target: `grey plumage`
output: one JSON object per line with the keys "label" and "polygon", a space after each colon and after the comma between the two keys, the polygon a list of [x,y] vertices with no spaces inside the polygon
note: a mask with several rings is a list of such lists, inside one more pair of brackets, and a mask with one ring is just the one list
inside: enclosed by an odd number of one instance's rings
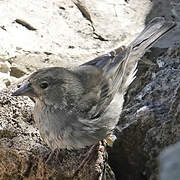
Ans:
{"label": "grey plumage", "polygon": [[125,48],[122,47],[114,50],[109,53],[96,58],[73,69],[67,69],[60,67],[54,67],[41,69],[31,75],[26,83],[12,94],[16,96],[21,95],[26,95],[30,97],[35,101],[34,118],[37,126],[43,139],[53,150],[57,148],[77,149],[94,144],[110,135],[117,124],[122,108],[124,100],[124,95],[128,87],[135,77],[137,64],[140,57],[161,37],[175,26],[175,23],[167,22],[162,18],[155,18],[149,23],[136,39]]}

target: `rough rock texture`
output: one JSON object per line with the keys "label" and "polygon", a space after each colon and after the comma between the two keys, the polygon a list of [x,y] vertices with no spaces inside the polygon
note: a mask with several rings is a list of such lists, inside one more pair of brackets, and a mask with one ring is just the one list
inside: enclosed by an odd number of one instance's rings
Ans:
{"label": "rough rock texture", "polygon": [[[108,149],[109,161],[107,162],[106,152],[100,147],[95,146],[91,152],[87,149],[71,152],[60,152],[57,158],[55,153],[52,160],[46,165],[43,160],[47,158],[49,149],[42,141],[37,130],[34,126],[32,114],[32,109],[33,103],[27,98],[15,98],[10,95],[15,86],[12,86],[0,92],[0,179],[72,179],[75,172],[74,179],[107,179],[114,180],[114,172],[117,180],[127,180],[155,180],[158,173],[158,165],[156,160],[160,152],[167,146],[176,142],[180,139],[180,124],[179,126],[180,114],[179,95],[180,89],[179,85],[180,79],[180,48],[179,44],[180,34],[180,20],[179,15],[180,7],[179,0],[129,0],[121,1],[103,0],[99,1],[95,0],[54,0],[50,1],[46,0],[31,0],[27,1],[19,0],[6,0],[0,2],[0,43],[0,90],[12,83],[17,84],[29,74],[39,68],[53,66],[74,66],[91,59],[117,46],[127,44],[137,35],[148,21],[154,17],[159,16],[164,16],[168,19],[173,20],[177,23],[176,29],[159,41],[143,59],[146,63],[140,61],[138,68],[137,78],[131,86],[126,96],[126,100],[119,124],[115,132],[118,138],[113,147]],[[79,173],[76,172],[78,168],[87,155],[88,151],[91,155],[84,165],[79,168]]]}
{"label": "rough rock texture", "polygon": [[[0,17],[1,20],[0,25],[0,53],[1,51],[0,57],[7,60],[12,64],[11,75],[19,78],[19,77],[29,73],[39,68],[50,66],[73,66],[89,60],[97,55],[118,45],[127,44],[144,26],[145,18],[151,7],[151,2],[148,0],[135,0],[132,2],[119,1],[104,0],[100,1],[92,0],[91,1],[85,0],[78,1],[66,0],[54,0],[50,1],[46,0],[42,0],[38,1],[34,0],[27,1],[25,4],[23,0],[9,0],[0,2],[0,8],[1,12]],[[141,7],[142,3],[143,5],[140,11],[136,11],[137,7]],[[125,22],[124,19],[128,19]]]}

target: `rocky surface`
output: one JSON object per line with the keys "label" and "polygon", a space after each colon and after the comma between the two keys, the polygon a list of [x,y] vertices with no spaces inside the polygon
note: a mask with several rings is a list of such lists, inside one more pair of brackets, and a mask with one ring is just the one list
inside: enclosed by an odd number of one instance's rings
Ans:
{"label": "rocky surface", "polygon": [[[180,6],[178,0],[137,0],[119,1],[103,0],[99,1],[93,0],[41,0],[37,1],[33,0],[28,1],[18,0],[6,0],[0,2],[1,17],[0,28],[0,132],[0,179],[74,179],[99,179],[114,179],[114,172],[117,179],[130,180],[130,179],[141,180],[153,180],[157,179],[158,173],[158,167],[157,158],[162,150],[167,146],[176,142],[180,139],[179,119],[180,119],[179,97],[180,67],[180,48],[179,44],[180,34],[180,20],[179,16]],[[56,154],[49,164],[44,163],[44,158],[49,151],[48,147],[43,143],[36,128],[34,126],[32,111],[33,105],[32,101],[27,98],[15,98],[10,95],[15,86],[11,84],[17,84],[29,74],[39,68],[53,66],[74,66],[80,64],[89,60],[120,45],[126,45],[141,31],[146,23],[155,16],[165,16],[167,19],[175,21],[177,25],[176,29],[160,40],[146,55],[145,63],[140,61],[138,68],[137,78],[132,84],[126,96],[126,100],[119,124],[115,132],[118,138],[113,147],[108,149],[109,159],[107,164],[106,152],[97,147],[89,153],[91,155],[88,161],[82,166],[79,165],[87,155],[88,149],[81,150],[76,152],[61,152],[57,159]]]}
{"label": "rocky surface", "polygon": [[[118,45],[126,44],[143,28],[146,15],[150,10],[151,4],[149,0],[143,0],[126,3],[125,1],[120,2],[104,1],[90,1],[86,0],[82,1],[60,0],[55,0],[49,1],[45,0],[35,1],[36,0],[27,1],[25,4],[23,0],[12,1],[14,0],[0,1],[0,9],[2,13],[0,15],[1,20],[0,25],[0,58],[11,63],[10,75],[17,78],[34,71],[39,68],[50,66],[73,66],[89,60],[105,51],[113,48]],[[135,10],[143,3],[142,9],[138,11]]]}

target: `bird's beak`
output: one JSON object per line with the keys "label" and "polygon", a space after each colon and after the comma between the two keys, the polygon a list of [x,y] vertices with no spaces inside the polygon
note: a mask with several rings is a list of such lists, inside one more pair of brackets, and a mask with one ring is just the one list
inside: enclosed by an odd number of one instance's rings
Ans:
{"label": "bird's beak", "polygon": [[31,88],[31,83],[27,81],[26,83],[25,81],[25,83],[21,85],[21,87],[14,92],[13,91],[12,96],[31,96],[31,95],[33,91],[32,86]]}

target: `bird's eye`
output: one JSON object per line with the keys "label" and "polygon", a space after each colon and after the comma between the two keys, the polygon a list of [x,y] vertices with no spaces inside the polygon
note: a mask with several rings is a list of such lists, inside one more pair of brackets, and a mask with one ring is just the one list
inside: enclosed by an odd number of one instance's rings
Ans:
{"label": "bird's eye", "polygon": [[46,82],[42,82],[40,85],[40,86],[42,89],[46,89],[48,86],[49,85],[48,82],[44,81]]}

